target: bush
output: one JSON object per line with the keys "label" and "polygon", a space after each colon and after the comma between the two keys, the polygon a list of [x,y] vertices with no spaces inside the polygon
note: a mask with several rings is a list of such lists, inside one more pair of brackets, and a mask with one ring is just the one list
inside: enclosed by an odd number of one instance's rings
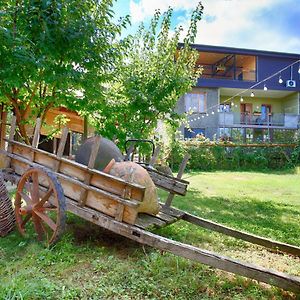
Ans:
{"label": "bush", "polygon": [[273,169],[271,170],[292,168],[297,166],[299,162],[300,144],[296,147],[269,147],[266,143],[265,147],[247,147],[227,141],[218,142],[214,141],[210,141],[202,137],[201,138],[185,141],[174,141],[172,147],[169,158],[169,162],[172,169],[174,170],[178,169],[184,155],[187,151],[191,156],[187,168],[196,171],[200,170],[204,171],[217,170],[264,170]]}

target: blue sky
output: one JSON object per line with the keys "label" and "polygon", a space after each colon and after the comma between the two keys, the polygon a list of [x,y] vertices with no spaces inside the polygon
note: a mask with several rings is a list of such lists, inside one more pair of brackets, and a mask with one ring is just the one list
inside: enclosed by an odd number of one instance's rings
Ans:
{"label": "blue sky", "polygon": [[[203,0],[204,12],[203,18],[199,23],[196,43],[203,44],[244,48],[296,53],[300,54],[300,0]],[[156,9],[160,9],[164,11],[170,6],[174,8],[173,25],[177,26],[181,25],[187,30],[191,13],[194,7],[196,7],[198,0],[117,0],[114,6],[114,10],[117,17],[129,14],[131,18],[132,25],[128,32],[134,32],[142,21],[146,24],[148,24]]]}

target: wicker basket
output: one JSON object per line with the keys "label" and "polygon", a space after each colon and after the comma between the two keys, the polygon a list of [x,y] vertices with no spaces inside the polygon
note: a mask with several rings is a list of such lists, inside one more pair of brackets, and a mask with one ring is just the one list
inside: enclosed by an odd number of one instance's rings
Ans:
{"label": "wicker basket", "polygon": [[4,237],[5,236],[14,228],[15,224],[15,219],[14,210],[12,206],[12,203],[9,197],[8,192],[4,183],[3,175],[1,171],[0,174],[0,237]]}

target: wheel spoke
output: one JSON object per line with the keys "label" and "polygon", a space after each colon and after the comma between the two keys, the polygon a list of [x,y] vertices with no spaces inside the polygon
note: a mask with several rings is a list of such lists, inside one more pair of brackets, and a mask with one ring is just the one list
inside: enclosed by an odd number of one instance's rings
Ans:
{"label": "wheel spoke", "polygon": [[[44,170],[41,168],[30,168],[24,172],[18,184],[15,200],[15,215],[19,230],[21,234],[25,235],[25,229],[31,221],[34,226],[34,230],[39,241],[45,241],[47,245],[51,245],[57,241],[65,226],[65,200],[62,188],[58,180],[50,171]],[[27,233],[31,234],[31,229]],[[41,183],[41,188],[39,183]]]}
{"label": "wheel spoke", "polygon": [[53,192],[53,190],[51,186],[50,188],[47,192],[42,198],[35,206],[35,208],[39,208],[43,207],[46,202],[49,198]]}
{"label": "wheel spoke", "polygon": [[25,226],[27,222],[31,219],[32,215],[31,213],[29,214],[27,214],[24,219],[23,218],[21,225],[20,223],[20,227],[24,229]]}
{"label": "wheel spoke", "polygon": [[43,228],[42,228],[40,219],[35,215],[32,216],[32,217],[34,225],[35,230],[38,236],[38,240],[41,241],[43,238]]}
{"label": "wheel spoke", "polygon": [[35,211],[35,212],[41,220],[42,219],[54,232],[57,228],[57,226],[53,221],[48,215],[43,213],[39,211]]}
{"label": "wheel spoke", "polygon": [[24,199],[27,205],[31,205],[32,203],[32,199],[26,194],[21,191],[17,191],[22,198],[23,199]]}

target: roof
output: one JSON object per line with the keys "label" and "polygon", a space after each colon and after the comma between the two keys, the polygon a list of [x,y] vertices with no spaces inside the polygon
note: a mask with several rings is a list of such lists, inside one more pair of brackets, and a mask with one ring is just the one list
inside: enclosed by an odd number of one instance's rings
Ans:
{"label": "roof", "polygon": [[[210,52],[224,53],[237,54],[247,55],[264,56],[268,56],[282,58],[296,59],[296,60],[300,59],[300,54],[290,53],[279,52],[271,51],[267,51],[251,49],[238,48],[221,46],[217,46],[198,44],[191,44],[192,48],[199,50],[197,51]],[[179,47],[181,47],[185,44],[182,43],[178,43]]]}

